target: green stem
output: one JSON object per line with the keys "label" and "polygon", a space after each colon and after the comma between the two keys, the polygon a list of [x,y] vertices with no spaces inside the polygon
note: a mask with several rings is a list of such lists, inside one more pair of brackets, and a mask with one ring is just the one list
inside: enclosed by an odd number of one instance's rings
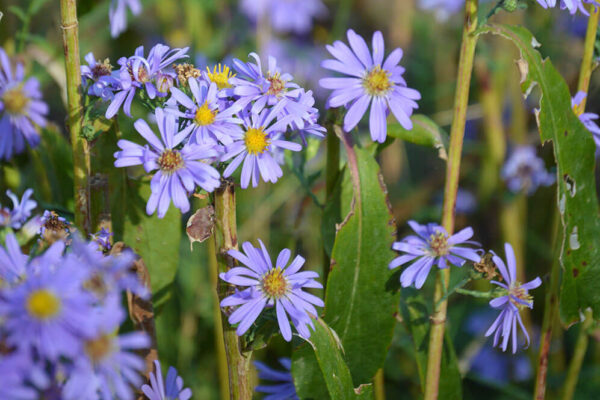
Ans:
{"label": "green stem", "polygon": [[[591,5],[589,9],[590,15],[588,19],[588,23],[584,47],[584,53],[580,70],[578,85],[578,91],[588,92],[592,70],[593,63],[594,49],[598,27],[600,11],[596,6]],[[586,96],[581,105],[581,110],[585,110],[585,106],[587,98]]]}
{"label": "green stem", "polygon": [[76,6],[76,0],[60,0],[61,10],[61,25],[65,57],[68,103],[68,127],[70,135],[73,154],[75,209],[75,224],[82,230],[84,235],[90,234],[89,195],[89,189],[88,182],[90,170],[90,161],[88,143],[81,136],[83,116],[83,112],[81,100],[81,92],[80,57],[78,35],[78,24]]}
{"label": "green stem", "polygon": [[[340,171],[339,167],[340,161],[340,141],[334,130],[337,129],[341,129],[333,123],[328,126],[327,132],[326,143],[326,196],[324,204],[327,204],[331,201],[333,201],[333,194],[335,190],[335,186],[339,178]],[[330,260],[325,250],[324,249],[323,274],[323,282],[327,282],[330,266]]]}
{"label": "green stem", "polygon": [[455,292],[463,295],[467,295],[473,297],[485,299],[490,299],[494,297],[494,296],[493,292],[483,292],[475,290],[470,290],[459,288],[457,288]]}
{"label": "green stem", "polygon": [[353,4],[353,0],[340,0],[337,5],[336,15],[331,33],[331,37],[334,39],[339,39],[344,33],[347,28]]}
{"label": "green stem", "polygon": [[[215,191],[214,196],[215,220],[215,248],[218,271],[223,274],[236,265],[235,260],[226,253],[232,249],[238,249],[236,220],[236,204],[234,186],[233,182],[224,179],[220,188]],[[236,333],[235,328],[228,323],[227,318],[221,318],[225,351],[227,360],[230,398],[232,400],[252,400],[253,389],[250,383],[250,376],[249,372],[251,355],[251,351],[245,351],[240,339]],[[217,288],[219,301],[233,293],[233,288],[220,279]]]}
{"label": "green stem", "polygon": [[374,378],[374,399],[377,400],[384,400],[386,399],[385,392],[385,377],[383,368],[382,368],[377,371],[377,372]]}
{"label": "green stem", "polygon": [[572,400],[574,395],[579,375],[587,349],[589,340],[588,332],[593,322],[593,313],[588,309],[585,313],[585,321],[581,324],[572,360],[568,368],[567,375],[564,385],[564,391],[562,399],[565,400]]}
{"label": "green stem", "polygon": [[556,208],[554,214],[553,248],[555,249],[550,277],[550,286],[546,294],[539,352],[535,385],[534,396],[534,400],[541,400],[545,399],[549,356],[552,337],[552,330],[558,310],[559,282],[560,282],[560,266],[559,262],[560,250],[560,246],[558,242],[560,231],[560,217]]}
{"label": "green stem", "polygon": [[[451,129],[449,153],[447,167],[442,218],[442,225],[449,234],[453,233],[455,220],[455,207],[459,181],[460,166],[467,112],[470,85],[477,37],[473,33],[477,27],[478,0],[467,0],[465,4],[465,16],[457,80],[457,86],[454,104],[454,117]],[[428,354],[424,400],[434,400],[438,398],[440,374],[440,367],[442,355],[447,309],[447,299],[435,307],[431,320],[431,327]],[[450,269],[448,268],[439,271],[434,294],[434,306],[443,297],[444,289],[448,287],[450,279]]]}

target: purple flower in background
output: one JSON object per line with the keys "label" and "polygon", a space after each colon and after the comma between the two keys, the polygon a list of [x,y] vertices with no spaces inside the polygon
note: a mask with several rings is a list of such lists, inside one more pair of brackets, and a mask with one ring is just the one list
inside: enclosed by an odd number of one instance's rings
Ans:
{"label": "purple flower in background", "polygon": [[232,324],[239,324],[236,331],[240,336],[246,332],[258,317],[266,306],[275,307],[278,322],[283,338],[289,342],[292,336],[290,324],[288,320],[289,316],[300,335],[305,338],[309,338],[311,334],[308,325],[313,326],[311,315],[316,317],[318,313],[314,306],[323,307],[324,303],[321,299],[301,289],[306,288],[322,288],[321,284],[313,279],[318,277],[318,273],[311,271],[298,272],[302,267],[305,260],[299,255],[287,266],[292,252],[288,249],[282,250],[278,256],[274,268],[269,254],[261,240],[259,240],[261,249],[253,247],[249,241],[242,244],[245,254],[235,250],[231,250],[227,253],[245,266],[232,268],[228,272],[219,274],[221,279],[233,285],[247,287],[224,299],[220,302],[221,307],[228,307],[239,306],[229,317],[228,321]]}
{"label": "purple flower in background", "polygon": [[537,288],[542,284],[541,280],[538,276],[533,280],[524,284],[517,281],[516,260],[512,246],[506,242],[505,247],[506,258],[508,269],[502,259],[496,255],[493,256],[493,261],[500,272],[505,283],[494,281],[491,282],[503,289],[504,295],[496,298],[489,302],[490,306],[501,311],[496,319],[485,334],[486,337],[494,334],[493,346],[498,346],[500,337],[502,337],[501,349],[506,351],[510,337],[512,336],[512,352],[516,354],[517,346],[517,323],[523,332],[528,346],[530,341],[529,336],[524,326],[520,315],[519,310],[525,307],[533,309],[533,299],[528,291]]}
{"label": "purple flower in background", "polygon": [[371,104],[369,125],[372,139],[381,143],[385,141],[387,133],[387,115],[390,110],[401,125],[406,129],[412,129],[411,115],[418,106],[416,101],[422,97],[418,91],[408,88],[406,82],[402,76],[405,69],[398,65],[404,52],[399,48],[395,49],[384,62],[384,41],[382,33],[378,31],[373,34],[373,53],[371,54],[364,39],[350,29],[347,33],[350,48],[341,41],[336,41],[331,45],[327,45],[327,49],[335,59],[324,60],[320,66],[329,70],[341,73],[350,77],[342,77],[324,78],[320,80],[320,85],[325,88],[333,90],[328,100],[328,107],[348,106],[348,110],[344,120],[344,130],[349,133],[360,121]]}
{"label": "purple flower in background", "polygon": [[[584,6],[584,4],[593,4],[598,6],[600,4],[593,0],[558,0],[561,9],[568,9],[571,14],[575,14],[578,10],[585,15],[590,15],[587,11]],[[535,0],[544,8],[554,8],[557,4],[557,0]]]}
{"label": "purple flower in background", "polygon": [[248,16],[253,22],[262,23],[261,19],[265,17],[269,18],[271,25],[276,32],[282,33],[286,33],[290,32],[300,34],[308,33],[311,30],[313,25],[312,20],[323,17],[327,14],[327,9],[321,0],[240,0],[240,7],[242,12]]}
{"label": "purple flower in background", "polygon": [[410,220],[408,223],[418,236],[411,235],[406,237],[402,240],[393,244],[393,249],[404,254],[396,258],[389,264],[389,268],[393,269],[408,263],[413,263],[402,272],[400,279],[403,288],[414,284],[418,290],[422,287],[430,271],[431,267],[435,264],[441,269],[449,267],[449,264],[461,267],[466,261],[479,262],[481,258],[480,250],[467,247],[458,246],[462,244],[475,245],[479,247],[478,243],[469,240],[473,235],[473,230],[469,227],[449,236],[443,227],[433,223],[422,225]]}
{"label": "purple flower in background", "polygon": [[119,140],[118,145],[122,150],[114,153],[116,167],[124,167],[136,165],[143,165],[147,173],[157,170],[151,181],[151,187],[152,193],[147,203],[146,212],[151,216],[158,208],[158,217],[163,218],[167,211],[171,201],[183,212],[187,212],[190,207],[188,196],[198,186],[210,193],[220,185],[220,174],[214,167],[202,161],[218,156],[212,144],[200,145],[188,143],[178,148],[188,136],[188,132],[184,131],[178,132],[178,122],[174,115],[165,113],[161,108],[157,108],[155,114],[160,134],[160,140],[154,133],[145,121],[140,119],[135,122],[134,127],[150,145],[142,146],[127,140]]}
{"label": "purple flower in background", "polygon": [[425,10],[429,10],[434,11],[436,16],[440,21],[444,21],[448,19],[451,15],[460,12],[464,8],[465,0],[419,0],[419,7]]}
{"label": "purple flower in background", "polygon": [[95,234],[90,234],[90,239],[97,244],[99,250],[104,251],[108,251],[112,248],[111,242],[111,238],[114,234],[107,229],[103,227]]}
{"label": "purple flower in background", "polygon": [[57,242],[41,256],[31,261],[23,282],[3,291],[0,303],[0,313],[5,316],[4,327],[7,333],[6,344],[26,351],[34,351],[52,361],[56,361],[62,356],[77,356],[81,350],[80,346],[81,340],[92,336],[95,331],[94,321],[89,317],[93,310],[93,296],[83,290],[83,284],[86,274],[79,264],[70,262],[57,255],[61,253],[65,245],[61,242]]}
{"label": "purple flower in background", "polygon": [[266,385],[260,385],[255,388],[255,392],[265,393],[266,395],[262,400],[299,400],[299,397],[297,396],[291,372],[291,360],[288,358],[280,358],[279,363],[284,367],[285,371],[274,370],[263,363],[258,361],[254,361],[254,364],[259,373],[258,375],[259,379],[273,382],[272,384]]}
{"label": "purple flower in background", "polygon": [[469,191],[459,188],[457,194],[455,210],[457,214],[470,214],[476,209],[477,205],[477,200],[473,194]]}
{"label": "purple flower in background", "polygon": [[[188,85],[194,99],[190,99],[184,92],[177,88],[171,88],[173,105],[165,110],[182,118],[190,120],[190,124],[183,131],[191,133],[190,142],[200,144],[207,141],[216,140],[224,144],[228,144],[232,143],[231,135],[239,135],[243,133],[241,126],[242,121],[234,115],[239,109],[233,106],[227,107],[225,103],[219,99],[217,83],[212,82],[209,84],[204,81],[199,81],[193,78],[188,78]],[[178,104],[184,107],[185,111],[181,112],[177,106]]]}
{"label": "purple flower in background", "polygon": [[142,7],[139,0],[111,0],[109,11],[109,16],[111,35],[114,38],[120,35],[127,27],[127,7],[129,7],[133,15],[138,15],[141,11]]}
{"label": "purple flower in background", "polygon": [[89,65],[80,65],[83,87],[88,86],[87,94],[91,96],[99,97],[106,101],[112,100],[114,96],[114,92],[119,86],[118,80],[112,76],[112,67],[107,59],[101,62],[95,60],[93,53],[89,52],[85,57],[85,60]]}
{"label": "purple flower in background", "polygon": [[599,118],[598,114],[592,113],[586,113],[584,109],[580,106],[587,95],[584,91],[579,91],[572,99],[571,105],[575,113],[583,124],[589,130],[593,137],[596,144],[597,149],[600,149],[600,127],[596,124],[595,120]]}
{"label": "purple flower in background", "polygon": [[170,367],[167,374],[166,381],[163,380],[160,363],[158,360],[154,361],[155,372],[150,374],[150,385],[144,384],[141,389],[149,400],[189,400],[193,394],[190,388],[183,388],[183,379],[178,375],[177,371],[174,367]]}
{"label": "purple flower in background", "polygon": [[534,193],[539,186],[551,186],[555,181],[555,175],[546,171],[544,161],[536,156],[536,149],[532,146],[519,146],[513,150],[502,169],[502,178],[505,180],[508,187],[512,192],[517,193],[522,191],[530,195]]}
{"label": "purple flower in background", "polygon": [[9,160],[13,154],[19,154],[25,150],[25,140],[31,147],[35,147],[39,144],[40,138],[35,126],[45,127],[46,123],[45,117],[48,112],[48,106],[42,99],[42,94],[39,87],[39,81],[32,77],[25,81],[24,68],[20,62],[16,64],[14,74],[8,57],[3,48],[0,48],[0,133],[0,159]]}
{"label": "purple flower in background", "polygon": [[9,226],[14,229],[19,229],[28,220],[31,215],[31,212],[37,205],[36,201],[32,200],[31,197],[33,193],[33,189],[27,189],[24,193],[22,199],[19,201],[18,197],[9,190],[6,191],[7,196],[13,201],[13,209],[11,210],[7,207],[0,208],[0,226]]}
{"label": "purple flower in background", "polygon": [[127,58],[123,57],[117,61],[121,68],[118,72],[118,81],[120,89],[114,96],[106,112],[106,118],[113,118],[122,106],[126,115],[131,117],[131,104],[137,90],[143,88],[150,99],[157,97],[165,97],[169,92],[160,90],[160,84],[164,83],[162,78],[164,74],[169,74],[175,79],[175,73],[169,69],[167,72],[166,68],[171,66],[175,61],[187,57],[188,48],[178,49],[179,48],[171,49],[167,46],[162,44],[157,44],[151,49],[147,58],[144,57],[144,46],[136,48],[134,56]]}
{"label": "purple flower in background", "polygon": [[39,400],[39,396],[33,388],[26,386],[24,378],[31,369],[31,358],[28,353],[20,351],[21,352],[13,352],[9,354],[4,354],[0,356],[0,375],[2,378],[2,383],[0,386],[0,399],[19,400]]}
{"label": "purple flower in background", "polygon": [[223,177],[230,177],[243,161],[241,177],[241,187],[246,189],[251,181],[253,187],[258,186],[259,174],[265,182],[275,182],[284,174],[274,157],[274,151],[278,149],[287,149],[293,151],[300,151],[303,147],[299,144],[279,139],[280,135],[286,131],[288,123],[293,119],[293,115],[288,115],[273,123],[275,119],[280,113],[287,101],[283,100],[272,108],[259,109],[257,113],[246,109],[239,114],[243,121],[244,132],[232,135],[233,143],[226,146],[221,161],[225,161],[234,158],[223,173]]}

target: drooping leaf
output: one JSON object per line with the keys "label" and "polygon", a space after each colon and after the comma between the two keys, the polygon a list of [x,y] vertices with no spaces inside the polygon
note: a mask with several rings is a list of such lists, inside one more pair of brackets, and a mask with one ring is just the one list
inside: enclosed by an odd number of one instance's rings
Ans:
{"label": "drooping leaf", "polygon": [[[403,320],[411,334],[414,347],[421,385],[424,392],[428,353],[430,322],[430,317],[432,311],[423,297],[421,292],[413,288],[406,288],[402,290],[401,303],[400,301]],[[462,399],[462,388],[461,377],[456,356],[452,342],[446,331],[443,350],[440,371],[439,400],[447,400]]]}
{"label": "drooping leaf", "polygon": [[178,267],[180,242],[182,233],[180,211],[171,204],[164,218],[160,219],[155,215],[148,216],[145,211],[146,202],[151,193],[149,184],[127,180],[127,205],[123,236],[124,242],[143,258],[150,273],[151,287],[154,296],[163,296],[173,281]]}
{"label": "drooping leaf", "polygon": [[388,124],[388,136],[406,141],[415,144],[434,148],[438,150],[438,154],[440,158],[446,160],[447,158],[448,134],[433,121],[425,115],[418,114],[411,117],[413,124],[413,129],[407,130],[396,122]]}
{"label": "drooping leaf", "polygon": [[[372,389],[370,385],[365,385],[355,389],[353,383],[351,374],[345,361],[343,355],[343,348],[338,336],[321,318],[314,321],[315,328],[307,342],[310,346],[302,346],[313,354],[314,359],[317,361],[324,385],[329,393],[330,398],[343,400],[358,399],[367,399],[372,398]],[[324,397],[315,397],[314,393],[306,393],[302,391],[306,385],[295,383],[298,391],[298,395],[302,398],[322,399]],[[302,364],[294,363],[292,370],[293,374],[299,368],[303,368]],[[294,374],[294,376],[303,376],[300,374]]]}
{"label": "drooping leaf", "polygon": [[548,58],[544,59],[536,49],[540,45],[530,32],[522,27],[499,25],[490,25],[480,28],[479,33],[492,33],[500,35],[512,41],[518,48],[522,57],[517,63],[521,73],[521,89],[527,96],[537,85],[541,93],[540,109],[535,111],[542,143],[552,141],[557,165],[558,203],[562,226],[562,249],[560,259],[563,270],[560,299],[560,314],[562,322],[568,326],[579,321],[579,311],[592,306],[595,318],[600,318],[600,249],[597,245],[597,241],[600,236],[600,224],[594,177],[595,165],[595,145],[591,135],[571,109],[571,97],[567,84]]}

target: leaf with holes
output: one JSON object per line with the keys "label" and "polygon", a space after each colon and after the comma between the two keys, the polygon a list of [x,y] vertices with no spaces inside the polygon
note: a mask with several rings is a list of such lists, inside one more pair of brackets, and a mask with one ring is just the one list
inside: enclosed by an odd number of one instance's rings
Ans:
{"label": "leaf with holes", "polygon": [[591,135],[571,109],[571,97],[566,83],[549,59],[544,60],[536,48],[541,46],[526,28],[501,25],[491,25],[480,28],[479,33],[491,33],[500,35],[512,41],[520,50],[521,58],[517,63],[521,73],[521,89],[527,96],[537,86],[541,92],[540,110],[535,110],[542,143],[553,141],[554,153],[558,168],[558,205],[561,216],[563,240],[560,259],[564,272],[561,286],[560,305],[560,314],[562,322],[569,326],[579,321],[579,311],[592,306],[595,318],[600,318],[600,249],[597,245],[597,241],[600,236],[600,224],[594,174],[595,168],[595,145]]}

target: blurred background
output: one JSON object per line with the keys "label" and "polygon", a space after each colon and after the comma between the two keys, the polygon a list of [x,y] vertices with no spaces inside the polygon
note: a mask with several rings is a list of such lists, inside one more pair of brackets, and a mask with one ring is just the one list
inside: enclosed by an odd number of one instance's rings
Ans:
{"label": "blurred background", "polygon": [[[317,81],[328,73],[318,65],[326,57],[325,44],[344,39],[346,30],[350,27],[369,40],[375,30],[384,32],[387,54],[396,47],[404,48],[405,81],[423,95],[418,109],[449,132],[462,23],[462,10],[444,9],[416,0],[324,0],[324,7],[305,32],[283,32],[264,17],[255,22],[237,0],[142,0],[143,10],[139,16],[128,15],[128,28],[116,40],[110,37],[107,0],[78,0],[81,57],[92,51],[97,59],[109,58],[114,66],[119,57],[131,55],[140,44],[148,49],[159,41],[173,47],[190,47],[191,62],[201,69],[236,58],[246,60],[249,52],[275,56],[283,71],[291,73],[300,85],[315,92],[319,109],[325,114],[325,94]],[[534,292],[536,307],[526,318],[533,341],[529,349],[512,356],[493,348],[483,334],[495,316],[484,301],[454,296],[449,308],[449,329],[464,378],[464,399],[524,399],[532,397],[538,339],[549,272],[556,257],[555,233],[557,221],[555,186],[542,187],[530,195],[510,192],[501,176],[502,165],[518,145],[533,145],[549,171],[554,172],[551,144],[541,147],[533,110],[537,105],[536,94],[524,101],[519,88],[519,77],[513,61],[519,56],[509,42],[489,36],[478,43],[468,116],[458,207],[458,228],[471,225],[483,247],[501,253],[505,240],[514,245],[525,281],[540,275],[546,284]],[[40,79],[52,124],[44,130],[42,147],[4,162],[0,193],[9,188],[19,193],[32,186],[41,209],[54,209],[67,216],[72,208],[72,173],[67,136],[64,129],[66,93],[58,2],[44,0],[35,14],[18,17],[11,6],[27,11],[30,0],[0,0],[0,45],[12,56],[16,55],[26,64],[27,73]],[[159,352],[162,364],[176,366],[196,399],[220,399],[213,317],[215,305],[208,267],[208,243],[190,245],[185,235],[181,238],[177,274],[157,303]],[[261,238],[274,254],[285,246],[307,258],[307,267],[322,272],[323,260],[320,223],[324,196],[325,143],[311,140],[302,160],[291,160],[302,165],[302,180],[288,168],[275,186],[261,183],[257,189],[238,190],[238,237],[241,242]],[[381,145],[379,159],[401,238],[408,232],[406,220],[424,222],[440,220],[445,165],[434,150],[395,140]],[[491,20],[526,25],[542,45],[540,52],[555,64],[575,94],[587,19],[556,10],[545,10],[531,0],[528,9],[496,14]],[[400,321],[384,369],[387,399],[414,399],[420,394],[419,377],[410,336]],[[548,379],[548,398],[557,398],[579,329],[578,325],[565,332],[555,320]],[[596,399],[600,388],[600,346],[592,339],[577,386],[577,399]],[[275,368],[279,357],[290,357],[291,345],[276,337],[268,348],[256,352],[254,357]],[[587,111],[600,112],[599,76],[592,75]],[[134,136],[133,122],[121,113],[118,122],[125,138]],[[369,142],[368,130],[364,121],[357,140]],[[146,118],[145,110],[138,104],[133,118]],[[486,15],[493,5],[489,0],[480,6]],[[182,216],[183,226],[191,214]]]}

